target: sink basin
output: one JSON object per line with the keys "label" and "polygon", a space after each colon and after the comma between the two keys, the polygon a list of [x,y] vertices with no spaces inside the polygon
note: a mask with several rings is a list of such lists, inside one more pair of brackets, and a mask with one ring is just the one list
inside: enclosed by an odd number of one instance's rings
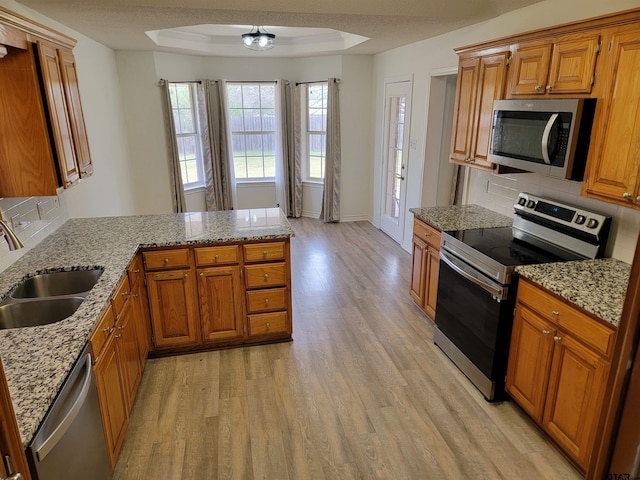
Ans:
{"label": "sink basin", "polygon": [[5,304],[0,306],[0,329],[15,328],[44,325],[54,323],[65,319],[72,315],[78,308],[84,299],[83,297],[63,297],[65,298],[46,299],[11,303]]}
{"label": "sink basin", "polygon": [[11,297],[16,299],[27,298],[49,297],[67,295],[75,295],[82,294],[89,291],[96,283],[103,272],[103,269],[92,269],[88,270],[81,270],[54,272],[41,274],[28,278],[23,282],[11,293]]}

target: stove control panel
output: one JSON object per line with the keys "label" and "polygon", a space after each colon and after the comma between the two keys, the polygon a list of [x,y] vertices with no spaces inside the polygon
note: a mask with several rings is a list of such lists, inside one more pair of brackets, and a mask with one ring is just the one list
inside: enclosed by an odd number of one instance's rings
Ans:
{"label": "stove control panel", "polygon": [[569,227],[574,230],[587,233],[591,236],[597,237],[604,229],[608,229],[611,217],[553,200],[548,199],[522,192],[519,195],[514,206],[515,212],[518,215],[539,219],[542,223],[550,223],[554,225]]}

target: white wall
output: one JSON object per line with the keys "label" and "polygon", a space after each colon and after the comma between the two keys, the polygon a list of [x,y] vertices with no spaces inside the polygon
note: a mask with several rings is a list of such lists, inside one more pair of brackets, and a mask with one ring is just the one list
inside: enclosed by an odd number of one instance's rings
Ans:
{"label": "white wall", "polygon": [[[428,102],[430,87],[430,74],[457,67],[457,56],[453,49],[544,27],[551,26],[640,6],[639,0],[612,0],[605,2],[598,0],[547,0],[488,21],[479,23],[450,33],[385,52],[374,57],[375,132],[381,132],[384,114],[382,98],[385,78],[400,75],[414,75],[410,138],[416,142],[416,148],[410,151],[408,166],[407,208],[435,205],[435,196],[422,193],[438,191],[438,169],[425,168],[434,162],[433,158],[425,158],[426,142],[430,129],[438,127],[427,122]],[[616,224],[609,247],[611,255],[631,263],[640,223],[638,212],[622,208],[615,208]],[[561,185],[550,187],[551,183],[533,180],[537,193],[550,196],[558,192],[570,192],[570,202],[606,212],[611,210],[611,206],[602,202],[595,202],[579,196],[570,181],[560,181]],[[378,226],[380,217],[380,184],[382,139],[378,134],[373,141],[374,176],[373,181],[372,209],[374,213],[373,223]],[[470,199],[490,208],[510,214],[507,201],[495,201],[497,197],[477,194],[486,186],[487,174],[481,175],[473,174],[471,188],[474,193]],[[531,181],[514,175],[508,182],[513,192],[533,189]],[[412,215],[406,214],[405,239],[410,239],[412,227]],[[488,182],[496,187],[507,180],[495,179]]]}
{"label": "white wall", "polygon": [[[121,51],[116,53],[128,134],[133,162],[133,175],[136,188],[136,200],[140,213],[153,213],[171,210],[167,148],[165,139],[160,92],[157,82],[161,77],[171,81],[181,81],[208,78],[235,81],[270,81],[283,78],[293,82],[317,81],[333,77],[341,78],[342,184],[343,191],[341,213],[344,220],[366,220],[371,218],[370,187],[371,166],[370,162],[371,152],[370,120],[371,114],[372,56],[330,56],[294,59],[282,58],[248,58],[208,57],[163,53]],[[237,189],[239,209],[275,205],[275,184],[243,185]],[[322,190],[313,185],[305,185],[303,210],[307,216],[319,215]],[[196,192],[188,202],[189,208],[199,208],[203,203],[195,198],[200,194]]]}

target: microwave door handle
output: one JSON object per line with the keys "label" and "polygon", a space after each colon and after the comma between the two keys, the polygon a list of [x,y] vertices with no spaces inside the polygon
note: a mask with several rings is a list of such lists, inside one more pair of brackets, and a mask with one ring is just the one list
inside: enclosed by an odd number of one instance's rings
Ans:
{"label": "microwave door handle", "polygon": [[550,165],[551,161],[549,157],[549,139],[551,130],[557,119],[559,115],[558,113],[552,114],[547,123],[544,130],[541,143],[543,159],[546,165]]}

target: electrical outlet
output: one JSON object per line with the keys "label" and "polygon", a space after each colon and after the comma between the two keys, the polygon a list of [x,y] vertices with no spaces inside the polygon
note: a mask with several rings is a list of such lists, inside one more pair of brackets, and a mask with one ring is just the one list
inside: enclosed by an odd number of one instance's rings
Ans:
{"label": "electrical outlet", "polygon": [[36,204],[39,220],[42,220],[44,216],[45,215],[43,202],[37,202]]}
{"label": "electrical outlet", "polygon": [[22,216],[19,214],[17,214],[10,217],[10,221],[11,225],[14,230],[21,226],[20,217]]}

